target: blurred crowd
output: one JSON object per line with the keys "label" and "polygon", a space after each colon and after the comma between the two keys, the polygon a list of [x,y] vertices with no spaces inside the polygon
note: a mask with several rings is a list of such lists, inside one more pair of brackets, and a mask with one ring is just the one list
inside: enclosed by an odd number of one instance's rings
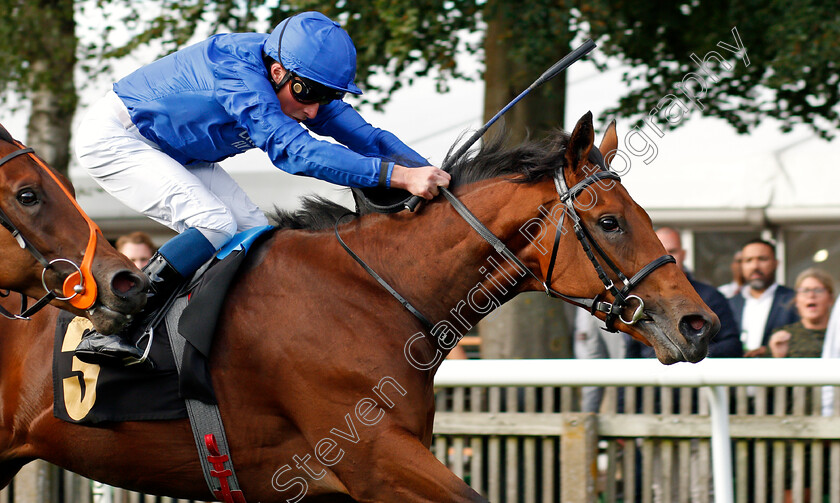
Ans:
{"label": "blurred crowd", "polygon": [[[698,281],[684,265],[686,252],[682,245],[679,232],[672,228],[664,227],[657,230],[657,235],[668,253],[673,255],[701,298],[720,317],[721,329],[710,343],[708,356],[714,358],[766,357],[787,358],[840,357],[840,310],[837,306],[834,280],[828,271],[813,267],[802,271],[797,277],[792,288],[779,284],[776,276],[779,265],[775,243],[759,239],[748,240],[732,257],[732,281],[717,287]],[[578,310],[574,326],[574,349],[576,358],[655,358],[654,349],[626,334],[607,332],[601,323],[583,310]],[[598,412],[601,402],[601,389],[587,387],[582,394],[584,411]],[[830,390],[826,390],[824,405],[828,415],[831,405]]]}
{"label": "blurred crowd", "polygon": [[[656,232],[666,251],[673,256],[701,298],[720,317],[720,332],[710,341],[708,358],[799,358],[840,357],[840,309],[836,300],[834,280],[829,272],[818,268],[808,268],[797,275],[792,289],[778,283],[776,275],[779,263],[774,243],[759,239],[749,240],[734,254],[731,265],[732,281],[717,287],[698,281],[685,266],[686,253],[677,230],[663,226]],[[574,349],[576,358],[655,358],[653,348],[625,334],[607,332],[601,323],[584,310],[578,308],[574,331]],[[603,388],[587,387],[582,389],[581,407],[584,412],[600,412],[603,399]],[[785,445],[785,502],[792,501],[792,466],[790,460],[791,445]],[[750,453],[744,461],[751,475],[762,465],[769,471],[772,455],[760,460]],[[832,390],[827,386],[823,392],[823,415],[831,415],[833,404]],[[658,482],[652,485],[655,501],[663,501],[665,488]],[[703,483],[691,476],[691,492],[701,494]],[[652,468],[660,481],[664,471],[654,456]],[[654,401],[657,412],[661,411],[661,389],[656,389]],[[617,410],[625,410],[623,390],[619,389]],[[696,441],[691,444],[692,467],[696,466]],[[679,395],[674,389],[671,402],[678,409]],[[754,388],[748,388],[750,407],[754,406]],[[697,393],[695,389],[692,395],[692,411],[697,409]],[[637,479],[642,471],[641,456],[637,456]],[[637,482],[637,501],[641,498],[639,478]],[[638,388],[635,403],[641,404]]]}

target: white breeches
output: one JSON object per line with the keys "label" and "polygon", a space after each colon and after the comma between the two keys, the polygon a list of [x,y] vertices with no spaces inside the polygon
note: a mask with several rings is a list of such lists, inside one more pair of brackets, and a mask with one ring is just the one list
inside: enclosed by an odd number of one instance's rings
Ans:
{"label": "white breeches", "polygon": [[90,108],[79,127],[75,139],[76,155],[80,163],[107,192],[131,208],[180,233],[191,227],[197,228],[218,250],[237,232],[268,224],[267,218],[232,178],[218,163],[203,163],[185,166],[165,154],[158,145],[142,136],[135,125],[131,123],[127,109],[115,93],[111,91]]}

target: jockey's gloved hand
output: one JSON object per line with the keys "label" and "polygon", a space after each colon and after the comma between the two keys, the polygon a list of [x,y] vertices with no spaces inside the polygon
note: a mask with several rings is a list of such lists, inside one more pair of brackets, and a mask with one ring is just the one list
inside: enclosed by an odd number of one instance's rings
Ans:
{"label": "jockey's gloved hand", "polygon": [[431,199],[439,194],[439,187],[448,187],[451,179],[450,174],[434,166],[427,166],[411,168],[399,165],[395,165],[392,173],[390,186],[393,188],[398,188],[406,190],[414,195],[427,199]]}

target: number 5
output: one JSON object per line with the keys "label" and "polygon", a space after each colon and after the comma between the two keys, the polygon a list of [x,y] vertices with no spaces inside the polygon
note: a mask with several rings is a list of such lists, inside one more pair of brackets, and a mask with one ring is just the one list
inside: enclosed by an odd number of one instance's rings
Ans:
{"label": "number 5", "polygon": [[[63,379],[64,404],[69,417],[78,421],[85,417],[93,407],[96,399],[96,386],[101,366],[83,362],[74,356],[72,362],[72,372],[82,372],[81,376],[76,375]],[[70,322],[62,343],[62,352],[73,352],[80,342],[85,329],[93,329],[92,324],[87,318],[77,317]],[[84,391],[81,389],[84,382]]]}

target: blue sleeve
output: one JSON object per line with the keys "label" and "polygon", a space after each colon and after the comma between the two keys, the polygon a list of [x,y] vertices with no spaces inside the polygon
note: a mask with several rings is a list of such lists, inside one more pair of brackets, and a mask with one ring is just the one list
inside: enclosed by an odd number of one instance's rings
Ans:
{"label": "blue sleeve", "polygon": [[315,118],[305,121],[305,125],[315,133],[324,136],[330,136],[357,153],[371,157],[377,157],[409,167],[425,166],[429,164],[427,160],[401,141],[392,133],[372,126],[348,103],[341,101],[334,101],[327,105],[320,107],[319,113]]}
{"label": "blue sleeve", "polygon": [[315,139],[293,119],[283,113],[276,95],[268,81],[267,76],[250,67],[232,60],[218,61],[214,68],[216,83],[216,98],[229,114],[238,120],[256,146],[266,152],[274,165],[283,170],[293,174],[310,176],[343,186],[356,187],[370,187],[379,185],[382,160],[355,152],[343,146]]}

